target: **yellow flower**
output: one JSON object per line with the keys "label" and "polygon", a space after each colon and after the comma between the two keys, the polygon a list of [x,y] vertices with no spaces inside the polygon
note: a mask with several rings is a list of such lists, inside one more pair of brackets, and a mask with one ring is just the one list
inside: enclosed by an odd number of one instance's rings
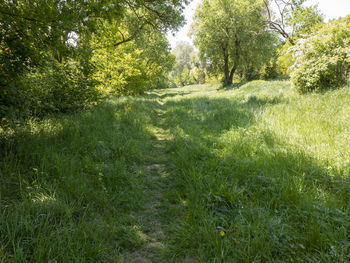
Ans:
{"label": "yellow flower", "polygon": [[225,232],[224,231],[220,231],[220,234],[222,237],[225,236]]}
{"label": "yellow flower", "polygon": [[128,104],[124,106],[124,110],[127,111],[131,111],[132,109],[131,105],[128,105]]}

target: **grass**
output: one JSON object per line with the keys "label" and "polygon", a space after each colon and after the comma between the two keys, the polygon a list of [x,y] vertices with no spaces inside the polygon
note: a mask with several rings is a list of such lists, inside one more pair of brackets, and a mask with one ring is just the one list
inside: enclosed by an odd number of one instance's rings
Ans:
{"label": "grass", "polygon": [[288,81],[254,81],[232,89],[218,90],[218,86],[205,85],[155,91],[143,96],[112,99],[93,109],[73,116],[60,116],[40,122],[31,122],[27,126],[7,134],[3,134],[0,164],[0,262],[248,262],[350,262],[350,91],[348,87],[322,94],[297,95],[291,88]]}

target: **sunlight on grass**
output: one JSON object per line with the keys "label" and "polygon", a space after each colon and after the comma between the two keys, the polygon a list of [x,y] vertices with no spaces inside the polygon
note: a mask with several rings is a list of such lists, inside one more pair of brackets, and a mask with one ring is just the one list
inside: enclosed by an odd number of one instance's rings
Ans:
{"label": "sunlight on grass", "polygon": [[31,200],[35,203],[52,203],[56,201],[56,199],[55,195],[50,195],[42,193],[38,194]]}
{"label": "sunlight on grass", "polygon": [[[91,110],[72,116],[60,116],[39,122],[31,121],[27,126],[7,134],[2,134],[4,150],[1,154],[0,217],[0,262],[42,262],[52,260],[59,262],[83,261],[112,262],[117,259],[126,262],[148,250],[146,244],[153,245],[154,262],[166,262],[170,258],[180,262],[298,262],[346,262],[350,260],[349,230],[350,223],[350,90],[345,88],[321,94],[299,95],[292,90],[288,81],[253,81],[240,86],[224,89],[209,85],[195,85],[178,89],[158,90],[139,97],[126,97],[109,100]],[[149,197],[146,189],[155,184],[152,173],[156,167],[161,173],[158,177],[165,181],[163,193],[156,193],[162,201],[152,212],[158,212],[166,229],[166,240],[158,244],[150,235],[152,221],[149,217],[141,218],[140,213]],[[160,141],[164,146],[164,151],[157,148]]]}
{"label": "sunlight on grass", "polygon": [[[209,258],[219,261],[247,262],[276,260],[280,259],[284,262],[325,261],[341,261],[348,258],[346,233],[349,207],[348,203],[350,147],[349,138],[349,113],[350,97],[348,88],[319,95],[313,94],[302,96],[295,93],[286,81],[256,81],[245,84],[238,89],[228,89],[215,92],[207,88],[202,92],[199,86],[184,87],[181,92],[191,91],[190,95],[179,97],[173,96],[166,98],[166,106],[167,124],[174,137],[169,147],[173,154],[171,168],[172,179],[177,187],[169,194],[169,198],[182,204],[185,198],[187,204],[176,222],[172,226],[174,253],[179,256],[197,255],[199,261],[205,261]],[[215,239],[217,226],[229,232],[224,239]]]}

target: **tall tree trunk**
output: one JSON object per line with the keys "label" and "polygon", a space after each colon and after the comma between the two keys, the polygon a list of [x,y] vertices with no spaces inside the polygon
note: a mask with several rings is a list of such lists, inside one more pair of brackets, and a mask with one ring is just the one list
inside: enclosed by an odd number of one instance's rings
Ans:
{"label": "tall tree trunk", "polygon": [[233,78],[231,76],[229,66],[229,56],[227,55],[226,54],[224,59],[225,67],[225,73],[224,86],[228,86],[232,84],[232,80]]}
{"label": "tall tree trunk", "polygon": [[230,85],[233,83],[233,77],[237,69],[238,64],[240,56],[239,52],[240,40],[239,42],[238,37],[236,34],[235,46],[234,65],[231,70],[229,75],[230,81],[231,84]]}
{"label": "tall tree trunk", "polygon": [[232,69],[231,69],[229,77],[230,79],[231,85],[233,82],[233,77],[235,72],[237,68],[236,65],[235,66],[234,65]]}
{"label": "tall tree trunk", "polygon": [[224,48],[224,55],[225,73],[224,86],[227,86],[232,85],[233,81],[233,77],[235,73],[239,62],[240,56],[239,52],[240,42],[237,35],[235,35],[235,51],[233,60],[234,64],[233,62],[234,65],[230,71],[229,66],[229,53],[227,48]]}

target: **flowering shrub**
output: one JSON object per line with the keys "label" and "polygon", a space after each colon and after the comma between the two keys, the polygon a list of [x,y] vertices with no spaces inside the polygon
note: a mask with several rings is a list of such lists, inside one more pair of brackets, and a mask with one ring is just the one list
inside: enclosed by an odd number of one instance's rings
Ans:
{"label": "flowering shrub", "polygon": [[292,69],[292,74],[291,76],[293,85],[299,92],[303,93],[313,91],[320,91],[335,88],[345,84],[348,79],[350,71],[350,16],[328,23],[314,35],[306,39],[300,40],[292,49],[293,53],[296,58],[296,61]]}

